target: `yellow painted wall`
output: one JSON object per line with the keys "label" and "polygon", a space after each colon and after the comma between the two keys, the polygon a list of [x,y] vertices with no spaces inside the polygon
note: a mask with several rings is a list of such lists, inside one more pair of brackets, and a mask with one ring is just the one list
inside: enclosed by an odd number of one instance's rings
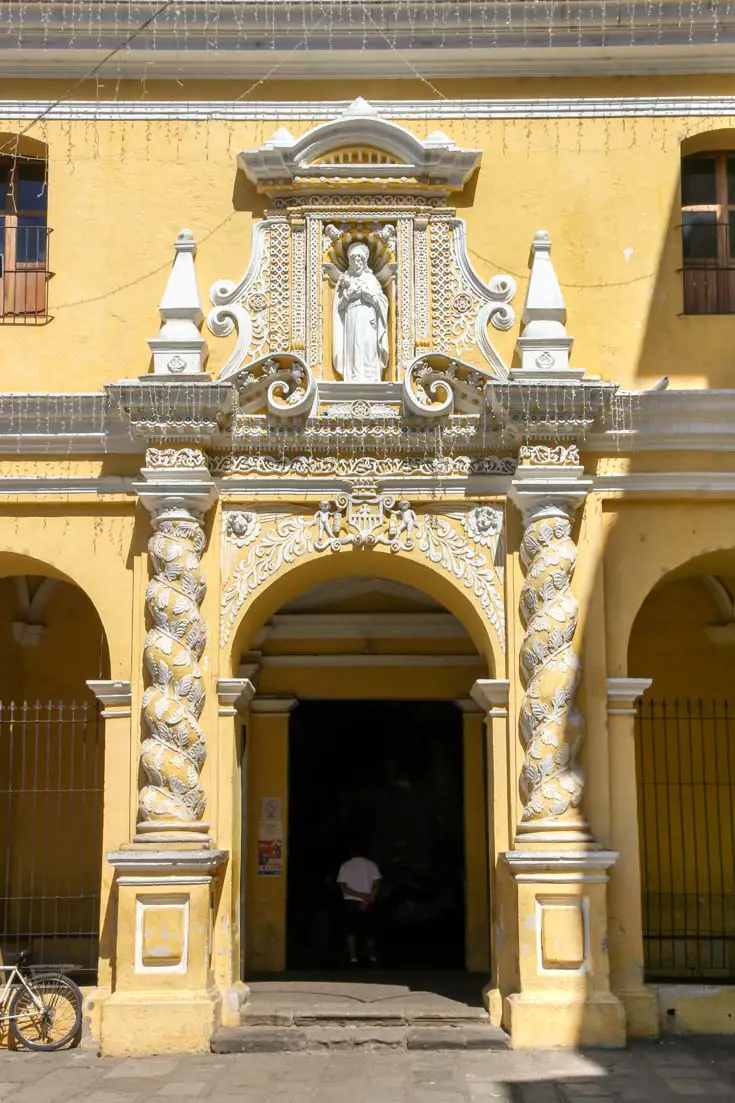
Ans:
{"label": "yellow painted wall", "polygon": [[[646,385],[666,371],[678,386],[728,386],[730,366],[727,351],[735,333],[733,317],[681,317],[678,187],[681,141],[701,132],[726,129],[731,119],[679,117],[663,119],[442,120],[442,129],[463,146],[483,149],[484,163],[477,178],[457,200],[467,220],[472,261],[483,278],[505,270],[520,278],[519,306],[524,290],[529,243],[536,229],[547,228],[555,244],[554,261],[567,301],[578,366],[629,385]],[[203,297],[215,279],[240,277],[247,264],[252,222],[262,211],[262,202],[234,167],[237,150],[258,146],[276,130],[277,122],[43,122],[32,133],[50,148],[49,223],[52,227],[50,309],[54,320],[45,327],[4,327],[0,366],[3,389],[98,389],[106,379],[138,376],[148,365],[147,339],[158,332],[157,306],[171,260],[173,239],[182,225],[191,227],[200,243],[198,270]],[[452,97],[579,96],[730,93],[727,78],[682,77],[584,81],[443,81],[441,94]],[[320,98],[428,96],[424,85],[408,80],[387,82],[332,82],[319,85]],[[148,81],[144,93],[149,100],[243,97],[240,84],[197,82],[182,86]],[[313,84],[267,82],[246,98],[314,100]],[[66,93],[66,89],[48,82],[1,82],[0,93],[14,99]],[[141,98],[140,83],[103,84],[99,96]],[[230,341],[212,339],[211,371],[217,372],[229,352]],[[508,359],[517,331],[492,336]],[[437,126],[433,119],[411,121],[410,128],[422,138]],[[310,121],[281,119],[297,137],[309,129]],[[81,86],[74,95],[95,97],[98,90]],[[0,132],[13,133],[13,122],[3,123],[0,102]]]}

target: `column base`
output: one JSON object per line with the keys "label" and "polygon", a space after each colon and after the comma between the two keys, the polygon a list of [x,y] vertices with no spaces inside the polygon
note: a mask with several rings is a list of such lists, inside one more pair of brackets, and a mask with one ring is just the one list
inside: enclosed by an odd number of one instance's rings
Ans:
{"label": "column base", "polygon": [[616,994],[624,1006],[626,1013],[627,1034],[629,1038],[657,1038],[660,1034],[659,1009],[658,999],[656,993],[645,986],[631,990],[616,990]]}
{"label": "column base", "polygon": [[242,1009],[249,1000],[250,990],[249,986],[242,981],[237,981],[230,987],[222,991],[221,1025],[225,1027],[239,1027],[241,1023],[241,1017]]}
{"label": "column base", "polygon": [[587,998],[562,991],[556,993],[525,993],[513,995],[504,1000],[503,1025],[510,1035],[513,1048],[566,1047],[586,1046],[620,1048],[626,1044],[626,1028],[625,1011],[620,1001],[614,995],[591,993]]}
{"label": "column base", "polygon": [[212,1035],[219,1024],[221,1015],[221,996],[216,988],[204,992],[195,990],[179,992],[152,991],[140,992],[116,992],[106,999],[102,1007],[100,1039],[100,1055],[105,1056],[147,1056],[164,1054],[209,1053]]}

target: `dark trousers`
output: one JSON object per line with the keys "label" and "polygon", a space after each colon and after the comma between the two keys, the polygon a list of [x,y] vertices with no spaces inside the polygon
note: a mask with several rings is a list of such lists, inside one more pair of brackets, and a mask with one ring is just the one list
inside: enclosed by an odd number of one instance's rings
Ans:
{"label": "dark trousers", "polygon": [[346,936],[354,936],[361,940],[375,937],[375,904],[370,904],[367,908],[362,909],[359,901],[342,898],[342,917],[343,931]]}

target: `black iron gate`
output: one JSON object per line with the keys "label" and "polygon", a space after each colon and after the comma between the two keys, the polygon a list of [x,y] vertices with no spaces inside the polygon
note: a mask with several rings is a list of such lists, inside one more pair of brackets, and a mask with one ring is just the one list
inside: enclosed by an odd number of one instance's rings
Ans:
{"label": "black iron gate", "polygon": [[638,708],[636,741],[645,963],[647,979],[735,981],[735,802],[733,766],[735,762],[735,722],[725,701],[643,701]]}
{"label": "black iron gate", "polygon": [[20,949],[30,949],[34,963],[74,964],[92,979],[97,967],[102,843],[103,755],[103,724],[95,705],[61,702],[9,704],[0,702],[0,954],[9,961]]}

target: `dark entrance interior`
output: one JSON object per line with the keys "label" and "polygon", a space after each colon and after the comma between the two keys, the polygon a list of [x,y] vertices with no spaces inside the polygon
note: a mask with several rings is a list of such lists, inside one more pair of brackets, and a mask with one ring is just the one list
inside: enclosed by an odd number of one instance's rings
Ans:
{"label": "dark entrance interior", "polygon": [[301,702],[292,715],[290,737],[287,938],[288,969],[323,969],[348,965],[339,922],[341,900],[335,877],[342,862],[360,852],[376,861],[384,878],[378,905],[378,957],[381,968],[425,969],[464,968],[464,876],[462,724],[460,711],[449,701],[332,701]]}

